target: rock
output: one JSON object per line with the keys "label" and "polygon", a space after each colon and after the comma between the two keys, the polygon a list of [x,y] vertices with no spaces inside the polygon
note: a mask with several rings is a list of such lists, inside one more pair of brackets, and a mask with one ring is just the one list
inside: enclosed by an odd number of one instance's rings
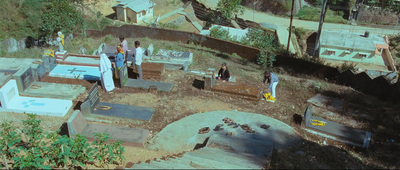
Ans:
{"label": "rock", "polygon": [[4,41],[0,44],[2,50],[3,48],[6,52],[7,50],[7,53],[17,52],[18,50],[18,44],[17,40],[15,40],[14,38],[10,38]]}

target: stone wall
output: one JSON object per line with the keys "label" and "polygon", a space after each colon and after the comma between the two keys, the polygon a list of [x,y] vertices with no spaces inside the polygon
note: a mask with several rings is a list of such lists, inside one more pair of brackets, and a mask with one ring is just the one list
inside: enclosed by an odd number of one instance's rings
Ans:
{"label": "stone wall", "polygon": [[235,53],[242,57],[247,59],[251,61],[256,61],[257,57],[260,52],[260,49],[254,48],[236,43],[231,42],[218,39],[194,33],[164,29],[133,25],[126,25],[119,27],[107,26],[104,30],[100,31],[96,30],[87,30],[87,37],[102,37],[106,35],[112,35],[118,37],[123,34],[127,38],[136,38],[147,37],[152,39],[156,39],[172,41],[179,41],[185,43],[187,43],[191,41],[202,46],[217,50],[226,53],[231,54]]}

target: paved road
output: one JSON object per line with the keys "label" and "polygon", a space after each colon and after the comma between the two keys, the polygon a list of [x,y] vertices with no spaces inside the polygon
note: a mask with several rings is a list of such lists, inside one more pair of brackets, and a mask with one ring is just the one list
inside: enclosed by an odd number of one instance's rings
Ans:
{"label": "paved road", "polygon": [[[241,15],[237,16],[247,20],[253,21],[253,11],[254,13],[254,21],[257,22],[267,22],[272,23],[278,26],[279,27],[289,27],[290,22],[290,18],[286,18],[274,16],[266,13],[255,11],[247,7],[243,15]],[[332,23],[324,23],[323,25],[323,29],[334,30],[347,30],[356,32],[363,33],[366,31],[377,34],[396,34],[400,33],[400,26],[398,30],[394,29],[389,29],[377,28],[362,26],[358,26],[342,24]],[[293,26],[298,27],[300,27],[313,30],[317,30],[318,28],[318,22],[293,19]]]}

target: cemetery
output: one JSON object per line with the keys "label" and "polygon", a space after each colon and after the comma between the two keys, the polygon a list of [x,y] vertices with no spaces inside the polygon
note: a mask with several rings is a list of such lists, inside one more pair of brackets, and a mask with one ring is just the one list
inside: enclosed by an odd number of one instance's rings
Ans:
{"label": "cemetery", "polygon": [[[259,82],[262,77],[258,74],[245,74],[240,70],[245,67],[229,60],[229,67],[233,75],[228,81],[224,82],[215,78],[222,59],[216,57],[206,58],[198,52],[182,52],[185,50],[160,50],[154,52],[155,45],[149,44],[143,64],[143,80],[136,79],[137,72],[128,62],[121,68],[118,80],[113,73],[114,90],[108,92],[103,90],[101,83],[101,74],[99,69],[100,59],[99,54],[90,55],[65,52],[53,57],[45,53],[41,59],[26,59],[20,62],[6,58],[0,58],[1,63],[5,63],[0,71],[0,115],[1,121],[22,119],[26,113],[37,114],[50,131],[64,129],[64,134],[73,140],[83,134],[91,143],[99,138],[94,134],[103,133],[109,134],[108,143],[120,141],[122,146],[126,147],[125,159],[117,168],[139,169],[212,168],[258,169],[273,166],[273,157],[288,152],[287,148],[297,148],[295,155],[300,155],[300,159],[308,159],[312,156],[304,156],[304,144],[318,150],[328,146],[356,147],[368,150],[375,145],[375,132],[356,120],[373,121],[376,117],[355,113],[368,111],[359,104],[357,99],[347,100],[350,96],[332,98],[332,93],[317,93],[311,90],[318,85],[277,73],[281,81],[278,87],[277,102],[272,104],[262,100],[263,96]],[[111,62],[114,48],[102,43],[97,52],[105,48]],[[292,114],[303,112],[301,123],[297,124],[290,118]],[[257,72],[259,68],[250,64],[247,69]],[[354,117],[336,116],[340,114],[350,114]],[[322,143],[317,146],[308,140]],[[146,154],[136,154],[137,149]],[[366,99],[365,103],[372,105],[372,102]],[[302,92],[308,88],[307,94]]]}

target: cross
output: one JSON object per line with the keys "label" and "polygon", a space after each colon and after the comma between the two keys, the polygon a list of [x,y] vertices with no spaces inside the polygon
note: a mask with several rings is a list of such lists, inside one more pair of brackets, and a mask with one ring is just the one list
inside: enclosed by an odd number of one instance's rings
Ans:
{"label": "cross", "polygon": [[46,104],[44,103],[35,103],[35,100],[30,100],[27,102],[22,102],[22,104],[23,104],[25,108],[27,108],[31,105],[38,106],[43,106]]}
{"label": "cross", "polygon": [[71,74],[76,71],[77,72],[86,72],[86,70],[76,70],[77,68],[75,66],[75,68],[71,70],[66,70],[68,71],[72,71],[70,72]]}

